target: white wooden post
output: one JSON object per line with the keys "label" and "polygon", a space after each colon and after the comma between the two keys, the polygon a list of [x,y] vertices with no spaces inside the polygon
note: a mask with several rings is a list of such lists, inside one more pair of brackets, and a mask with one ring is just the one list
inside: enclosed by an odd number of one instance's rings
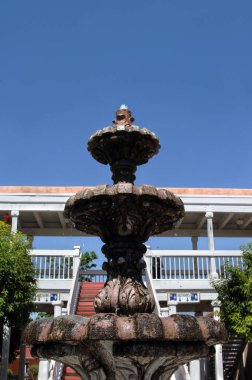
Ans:
{"label": "white wooden post", "polygon": [[40,358],[39,363],[38,380],[47,380],[49,377],[49,361],[46,359],[41,359]]}
{"label": "white wooden post", "polygon": [[151,275],[152,277],[152,253],[150,247],[151,246],[146,245],[146,247],[147,249],[145,254],[144,257],[146,263],[147,269],[148,267],[149,272]]}
{"label": "white wooden post", "polygon": [[[223,368],[223,362],[222,349],[222,345],[220,344],[216,345],[215,346],[215,372],[216,380],[222,380],[224,379]],[[211,304],[213,308],[214,319],[218,321],[220,320],[220,314],[219,316],[221,303],[219,300],[215,300],[211,302]]]}
{"label": "white wooden post", "polygon": [[[59,300],[55,301],[52,301],[52,304],[54,308],[54,317],[57,317],[62,315],[62,310],[63,302]],[[50,360],[48,363],[48,378],[51,380],[53,380],[53,374],[55,366],[56,361],[54,360]],[[41,371],[43,371],[46,369],[43,367],[42,366]],[[45,367],[45,364],[44,365]]]}
{"label": "white wooden post", "polygon": [[200,360],[194,360],[189,363],[189,367],[190,379],[195,380],[202,380],[201,377],[201,365]]}
{"label": "white wooden post", "polygon": [[205,216],[206,216],[207,222],[208,243],[209,250],[211,258],[210,259],[210,271],[211,269],[210,278],[213,279],[218,279],[218,275],[216,270],[215,253],[214,241],[213,226],[213,212],[209,211],[208,211]]}
{"label": "white wooden post", "polygon": [[75,251],[78,255],[79,256],[74,256],[73,261],[73,279],[75,279],[75,277],[76,277],[79,266],[80,256],[80,249],[81,247],[79,246],[75,246],[73,247]]}
{"label": "white wooden post", "polygon": [[18,228],[18,223],[19,211],[11,211],[12,222],[11,227],[11,231],[12,233],[16,233]]}
{"label": "white wooden post", "polygon": [[54,317],[58,317],[58,316],[62,315],[62,310],[63,302],[59,300],[55,301],[52,301],[52,305],[54,306]]}
{"label": "white wooden post", "polygon": [[169,316],[177,313],[177,306],[178,302],[176,301],[168,301],[168,310]]}

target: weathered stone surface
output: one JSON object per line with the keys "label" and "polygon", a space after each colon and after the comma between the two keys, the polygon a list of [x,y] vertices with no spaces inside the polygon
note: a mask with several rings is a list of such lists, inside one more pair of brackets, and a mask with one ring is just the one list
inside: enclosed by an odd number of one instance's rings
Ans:
{"label": "weathered stone surface", "polygon": [[148,290],[141,281],[136,281],[131,278],[121,277],[118,274],[118,278],[114,278],[114,279],[107,282],[104,287],[96,296],[94,302],[94,308],[97,313],[114,313],[118,315],[133,315],[136,313],[151,313],[154,309],[155,305],[153,297],[149,294]]}
{"label": "weathered stone surface", "polygon": [[181,199],[164,189],[158,189],[149,185],[134,186],[130,183],[118,183],[117,185],[109,186],[104,185],[81,191],[69,199],[65,207],[65,216],[73,222],[76,228],[87,233],[100,236],[105,243],[102,250],[107,259],[102,268],[108,272],[107,282],[104,287],[95,298],[95,312],[112,312],[122,315],[132,315],[136,313],[152,312],[154,308],[154,300],[142,282],[141,272],[145,267],[143,255],[147,248],[142,244],[151,235],[161,233],[173,227],[184,214],[184,207]]}
{"label": "weathered stone surface", "polygon": [[[89,319],[78,316],[65,316],[32,322],[27,328],[23,338],[26,343],[32,345],[32,354],[37,357],[52,358],[72,367],[84,379],[109,380],[134,379],[138,380],[147,379],[158,379],[165,380],[176,370],[178,366],[192,360],[209,356],[214,353],[212,345],[226,341],[225,328],[212,319],[183,316],[173,316],[165,318],[160,318],[153,314],[137,314],[132,317],[120,317],[113,314],[97,314]],[[214,329],[215,333],[214,338],[209,339],[209,336]],[[192,328],[197,331],[194,337]]]}
{"label": "weathered stone surface", "polygon": [[195,317],[184,315],[174,315],[170,317],[160,318],[154,314],[142,313],[138,313],[131,317],[121,317],[111,313],[100,313],[88,318],[74,315],[68,316],[62,316],[54,318],[47,318],[35,321],[29,324],[24,333],[23,340],[28,344],[36,344],[48,342],[60,342],[64,341],[85,343],[87,341],[109,340],[114,341],[176,341],[181,342],[190,341],[205,342],[208,346],[226,341],[227,336],[223,325],[210,318],[199,317]]}
{"label": "weathered stone surface", "polygon": [[109,242],[116,238],[127,237],[143,242],[153,235],[159,234],[173,228],[176,223],[185,215],[184,208],[181,199],[165,189],[158,189],[152,186],[143,185],[141,186],[133,186],[129,183],[121,183],[111,186],[105,185],[90,189],[86,189],[79,192],[68,200],[66,204],[64,214],[66,218],[71,220],[77,229],[92,235],[99,236],[105,242]]}

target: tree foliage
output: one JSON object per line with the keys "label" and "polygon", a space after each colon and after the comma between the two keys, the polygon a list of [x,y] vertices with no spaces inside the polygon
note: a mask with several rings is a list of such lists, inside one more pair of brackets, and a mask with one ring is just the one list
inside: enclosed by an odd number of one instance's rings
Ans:
{"label": "tree foliage", "polygon": [[248,342],[248,341],[252,341],[252,242],[241,247],[243,260],[243,268],[233,267],[227,264],[225,270],[225,277],[213,282],[214,287],[218,293],[218,298],[222,304],[221,320],[225,323],[226,327],[231,334],[237,334]]}
{"label": "tree foliage", "polygon": [[[11,328],[11,340],[10,357],[13,358],[15,354],[15,350],[19,345],[21,332],[23,328],[29,320],[29,315],[32,310],[33,306],[32,302],[34,298],[36,290],[35,272],[29,254],[29,250],[31,247],[31,242],[22,232],[12,233],[9,225],[0,221],[0,337],[2,337],[3,325],[6,324]],[[0,339],[0,347],[2,343],[2,339]]]}
{"label": "tree foliage", "polygon": [[82,271],[83,273],[86,269],[87,270],[91,269],[97,266],[96,265],[94,262],[94,259],[95,261],[98,257],[94,250],[90,252],[86,251],[87,252],[82,253],[81,257],[80,266],[81,272],[80,279],[90,281],[90,275],[89,277],[83,276]]}

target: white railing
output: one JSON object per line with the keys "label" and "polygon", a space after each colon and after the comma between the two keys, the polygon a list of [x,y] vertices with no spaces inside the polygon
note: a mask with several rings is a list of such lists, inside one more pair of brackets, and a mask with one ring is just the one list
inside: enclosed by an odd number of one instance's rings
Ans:
{"label": "white railing", "polygon": [[95,269],[90,269],[86,270],[80,271],[80,277],[82,281],[95,282],[101,282],[105,283],[107,280],[107,272],[103,270]]}
{"label": "white railing", "polygon": [[156,315],[161,316],[161,312],[159,303],[154,286],[150,273],[148,265],[147,265],[144,271],[144,274],[146,285],[150,294],[151,294],[154,299],[155,303],[155,307],[154,312]]}
{"label": "white railing", "polygon": [[[209,280],[211,275],[210,264],[210,260],[213,256],[210,255],[209,251],[154,251],[148,250],[147,259],[148,257],[152,279],[157,280]],[[241,255],[241,251],[215,251],[214,257],[216,265],[216,270],[219,276],[219,277],[225,275],[225,265],[229,265],[233,267],[243,267],[243,264]]]}
{"label": "white railing", "polygon": [[75,248],[77,249],[71,250],[30,250],[30,254],[36,273],[35,277],[40,280],[56,280],[73,279],[74,269],[76,265],[75,261],[79,258],[79,249]]}

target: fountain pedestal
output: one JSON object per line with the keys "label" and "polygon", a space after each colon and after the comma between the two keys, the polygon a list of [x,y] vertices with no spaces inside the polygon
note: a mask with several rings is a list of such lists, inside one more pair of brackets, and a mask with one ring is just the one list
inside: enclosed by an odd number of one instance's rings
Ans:
{"label": "fountain pedestal", "polygon": [[208,318],[177,315],[161,318],[152,313],[154,309],[154,301],[142,280],[142,272],[145,267],[143,256],[146,250],[144,243],[150,236],[159,234],[173,228],[184,215],[184,206],[180,198],[165,189],[158,189],[152,186],[134,186],[136,166],[144,164],[154,155],[158,153],[160,145],[156,135],[146,129],[142,129],[132,124],[134,120],[130,112],[125,107],[116,112],[115,124],[97,132],[89,139],[88,148],[94,158],[101,163],[110,165],[114,184],[101,186],[79,192],[67,201],[64,214],[80,231],[100,237],[104,243],[102,250],[107,260],[103,265],[108,274],[107,282],[95,298],[94,305],[97,314],[90,318],[78,316],[69,316],[45,319],[33,322],[27,328],[24,334],[24,341],[32,346],[32,354],[38,357],[55,359],[75,369],[83,380],[128,380],[167,380],[178,366],[192,360],[209,356],[214,353],[213,345],[224,342],[226,338],[225,329],[220,323]]}

